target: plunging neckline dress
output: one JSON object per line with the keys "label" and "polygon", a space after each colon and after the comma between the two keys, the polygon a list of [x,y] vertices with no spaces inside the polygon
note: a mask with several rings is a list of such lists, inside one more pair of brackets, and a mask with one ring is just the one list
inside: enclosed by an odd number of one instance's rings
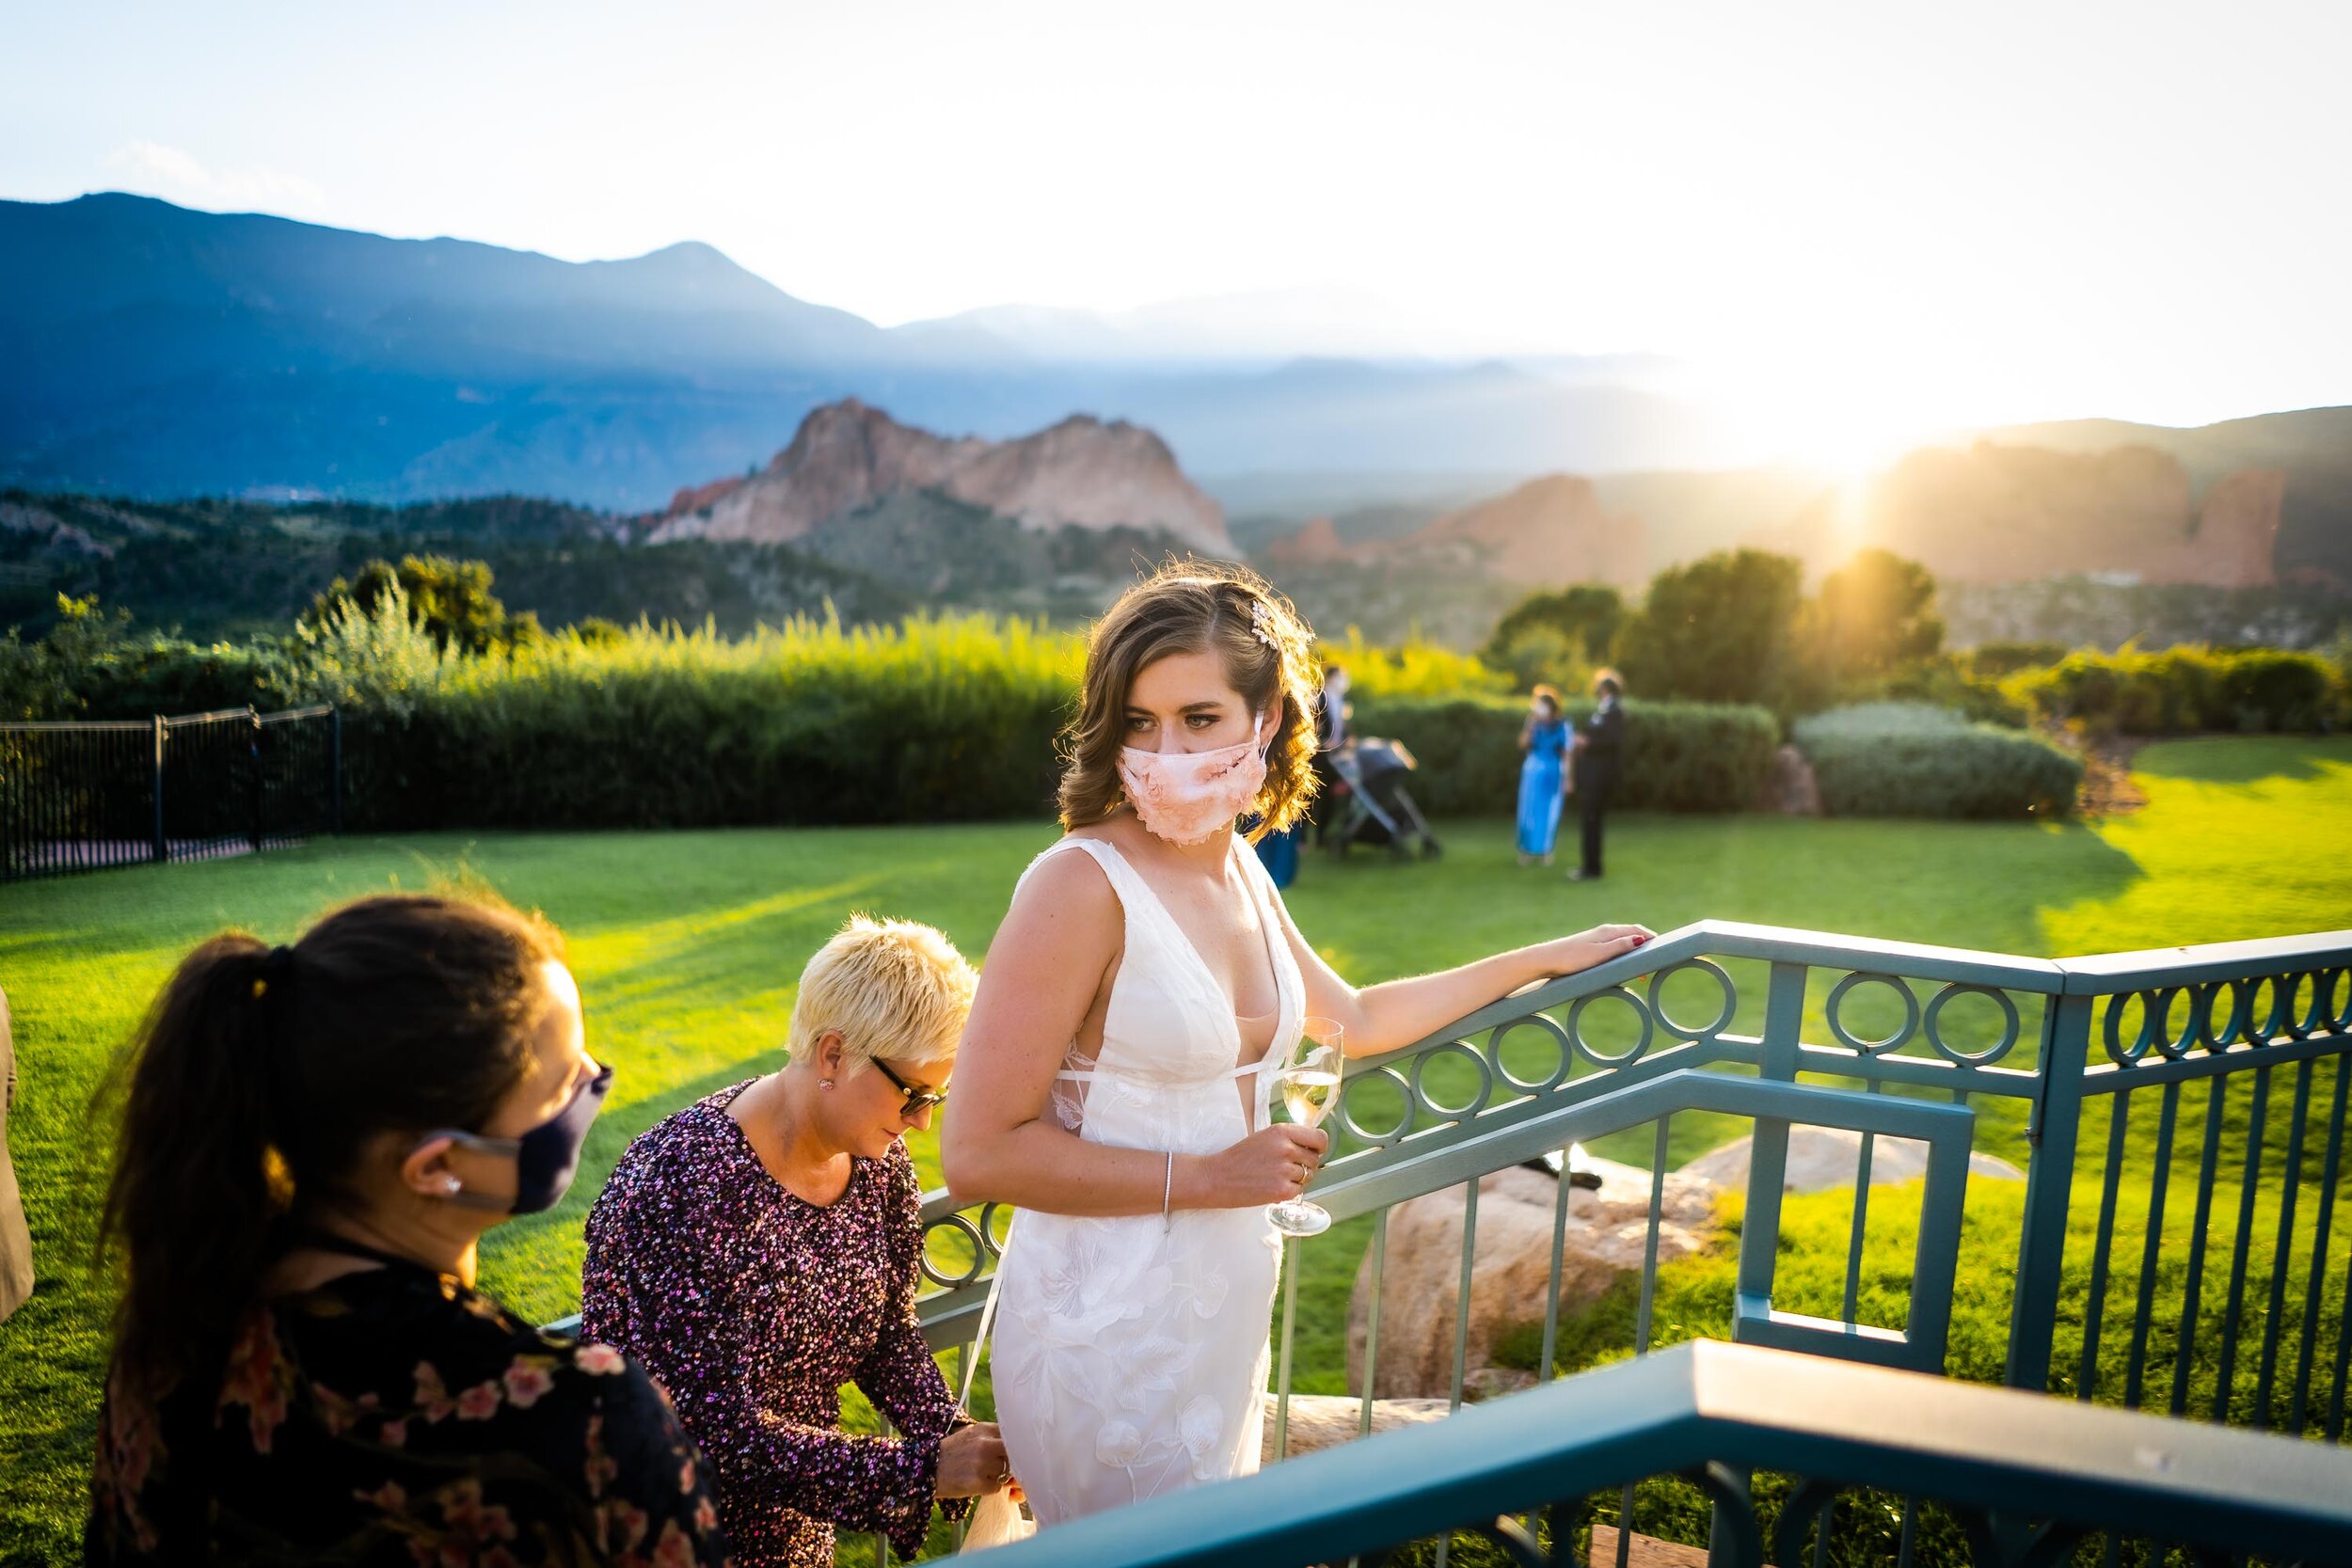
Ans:
{"label": "plunging neckline dress", "polygon": [[[1001,1263],[1003,1284],[992,1354],[997,1413],[1010,1461],[1041,1524],[1047,1526],[1195,1484],[1255,1471],[1261,1453],[1269,1323],[1283,1241],[1260,1207],[1104,1218],[1022,1212]],[[1111,843],[1067,836],[1041,854],[1086,853],[1099,864],[1123,908],[1124,947],[1106,1006],[1101,1048],[1090,1062],[1073,1045],[1055,1085],[1054,1109],[1065,1128],[1103,1146],[1202,1155],[1224,1149],[1264,1124],[1273,1067],[1299,1037],[1304,984],[1283,931],[1278,894],[1255,854],[1239,852],[1272,967],[1279,1000],[1273,1036],[1258,1060],[1239,1065],[1243,1037],[1229,998],[1173,914]]]}

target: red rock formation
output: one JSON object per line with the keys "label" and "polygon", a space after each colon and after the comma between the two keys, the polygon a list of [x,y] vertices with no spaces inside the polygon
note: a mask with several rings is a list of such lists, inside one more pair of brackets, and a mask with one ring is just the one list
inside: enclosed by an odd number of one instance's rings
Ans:
{"label": "red rock formation", "polygon": [[2278,469],[2245,469],[2227,475],[2207,490],[2194,532],[2169,552],[2158,553],[2144,573],[2147,581],[2201,583],[2220,587],[2269,586],[2275,582],[2275,546],[2280,525],[2286,476]]}
{"label": "red rock formation", "polygon": [[747,483],[746,477],[738,476],[717,481],[696,487],[682,487],[675,493],[665,514],[671,515],[697,511],[711,506]]}
{"label": "red rock formation", "polygon": [[1359,555],[1401,562],[1422,561],[1480,567],[1489,576],[1535,588],[1579,582],[1603,582],[1637,588],[1650,576],[1645,531],[1639,518],[1612,516],[1603,509],[1589,480],[1568,475],[1550,475],[1529,482],[1503,495],[1448,514],[1406,539],[1361,546]]}
{"label": "red rock formation", "polygon": [[657,541],[693,536],[778,542],[799,538],[831,518],[884,496],[930,488],[1037,529],[1128,527],[1164,531],[1190,549],[1225,556],[1233,551],[1219,505],[1184,476],[1170,451],[1157,436],[1136,425],[1078,416],[1018,440],[947,439],[898,422],[852,398],[816,409],[806,417],[789,445],[757,476],[681,492],[650,535]]}
{"label": "red rock formation", "polygon": [[1964,582],[2008,582],[2071,574],[2129,574],[2143,581],[2258,587],[2275,581],[2272,554],[2284,490],[2283,475],[2270,470],[2238,470],[2212,485],[2200,504],[2194,499],[2187,473],[2176,457],[2139,445],[2083,454],[1980,441],[1968,450],[1927,449],[1910,454],[1872,483],[1867,505],[1867,540],[1920,562],[1940,578]]}
{"label": "red rock formation", "polygon": [[1274,542],[1264,548],[1266,563],[1277,568],[1321,564],[1345,560],[1350,552],[1328,516],[1317,516],[1308,521],[1293,533]]}

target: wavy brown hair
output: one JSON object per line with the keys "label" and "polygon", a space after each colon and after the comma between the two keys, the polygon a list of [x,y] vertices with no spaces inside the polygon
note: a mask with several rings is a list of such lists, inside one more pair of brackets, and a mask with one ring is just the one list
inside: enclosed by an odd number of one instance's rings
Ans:
{"label": "wavy brown hair", "polygon": [[119,1098],[121,1121],[100,1226],[100,1253],[119,1252],[125,1275],[115,1319],[116,1364],[132,1390],[155,1398],[183,1377],[209,1375],[293,1225],[344,1192],[368,1143],[379,1132],[480,1128],[533,1065],[531,1037],[550,999],[539,966],[564,955],[561,934],[541,919],[479,899],[416,895],[366,897],[330,912],[287,950],[233,930],[212,937],[188,955],[162,990],[96,1110],[104,1117]]}
{"label": "wavy brown hair", "polygon": [[1246,566],[1173,560],[1122,594],[1090,632],[1078,712],[1062,733],[1058,807],[1065,831],[1103,820],[1125,802],[1115,763],[1125,737],[1124,712],[1134,681],[1146,667],[1169,655],[1215,651],[1232,689],[1259,714],[1279,704],[1263,785],[1249,809],[1263,820],[1251,838],[1287,829],[1306,814],[1317,786],[1312,762],[1317,746],[1311,705],[1319,684],[1311,634],[1287,600]]}

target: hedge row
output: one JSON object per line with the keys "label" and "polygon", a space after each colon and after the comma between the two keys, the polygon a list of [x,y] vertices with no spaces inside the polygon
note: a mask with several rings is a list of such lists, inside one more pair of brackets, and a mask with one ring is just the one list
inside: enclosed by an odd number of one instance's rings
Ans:
{"label": "hedge row", "polygon": [[2147,736],[2219,731],[2312,731],[2340,721],[2348,697],[2334,668],[2322,655],[2269,649],[2219,650],[2185,645],[2150,653],[2128,646],[2117,652],[2078,651],[2045,668],[2022,672],[2003,683],[2005,689],[2048,719],[2080,721],[2095,729]]}
{"label": "hedge row", "polygon": [[[1754,706],[1629,699],[1624,778],[1613,803],[1682,812],[1739,811],[1753,806],[1769,773],[1778,743],[1777,724],[1768,710]],[[1444,699],[1381,698],[1353,704],[1355,732],[1404,740],[1420,765],[1408,786],[1425,812],[1445,816],[1507,815],[1515,811],[1522,755],[1516,743],[1528,708],[1525,699],[1477,696]],[[1578,721],[1591,713],[1590,703],[1570,703],[1567,715]]]}
{"label": "hedge row", "polygon": [[1838,709],[1800,721],[1793,727],[1793,739],[1814,769],[1825,814],[1835,816],[1991,818],[2058,816],[2071,812],[2083,773],[2080,761],[2042,739],[2012,730],[1971,722],[1950,711],[1918,704],[1886,703]]}
{"label": "hedge row", "polygon": [[370,693],[346,706],[347,821],[359,828],[409,830],[448,827],[650,828],[789,823],[914,822],[1034,816],[1050,808],[1056,770],[1054,741],[1073,689],[1067,640],[972,621],[933,621],[880,631],[803,624],[741,640],[639,633],[605,647],[560,646],[517,659],[453,661],[409,690]]}

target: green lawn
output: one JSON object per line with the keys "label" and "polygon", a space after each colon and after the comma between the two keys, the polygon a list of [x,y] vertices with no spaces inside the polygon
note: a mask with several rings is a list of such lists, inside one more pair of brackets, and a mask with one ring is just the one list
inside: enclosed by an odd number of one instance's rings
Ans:
{"label": "green lawn", "polygon": [[[626,1141],[680,1103],[775,1063],[800,964],[851,910],[930,919],[976,956],[984,951],[1015,876],[1052,831],[1026,824],[963,828],[355,839],[245,861],[117,872],[0,889],[0,979],[15,1010],[23,1085],[10,1136],[33,1226],[40,1290],[0,1332],[0,1562],[63,1560],[73,1554],[103,1346],[103,1292],[88,1275],[89,1202],[104,1159],[83,1111],[106,1060],[182,951],[223,924],[283,941],[338,899],[466,872],[548,911],[568,931],[589,1009],[592,1047],[619,1071],[574,1196],[556,1212],[503,1227],[485,1243],[485,1282],[524,1313],[551,1318],[575,1307],[580,1219]],[[1606,919],[1636,919],[1661,929],[1715,916],[2051,957],[2341,927],[2352,896],[2352,740],[2226,739],[2167,743],[2141,753],[2147,810],[2108,823],[2009,825],[1628,816],[1612,826],[1610,880],[1588,888],[1514,865],[1503,821],[1449,824],[1443,862],[1396,866],[1374,857],[1310,864],[1290,900],[1300,926],[1343,973],[1360,982],[1427,969]],[[1336,1386],[1345,1295],[1357,1259],[1341,1236],[1319,1242],[1303,1280],[1300,1386]],[[2015,1118],[1990,1114],[1980,1140],[1999,1150],[2020,1137]],[[1677,1123],[1677,1160],[1708,1134]]]}

